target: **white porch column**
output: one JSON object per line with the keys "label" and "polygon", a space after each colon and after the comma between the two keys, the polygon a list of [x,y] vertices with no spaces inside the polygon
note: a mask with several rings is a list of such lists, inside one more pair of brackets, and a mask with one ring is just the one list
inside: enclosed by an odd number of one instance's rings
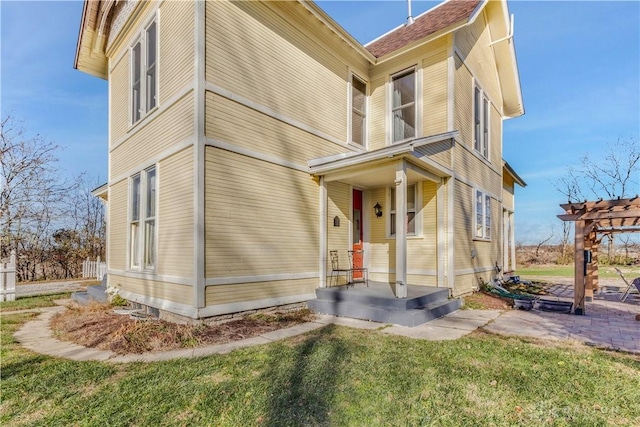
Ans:
{"label": "white porch column", "polygon": [[326,273],[327,251],[327,187],[323,176],[321,176],[319,183],[319,198],[320,220],[319,228],[320,232],[319,241],[319,287],[326,287]]}
{"label": "white porch column", "polygon": [[441,178],[438,184],[436,194],[436,204],[437,214],[436,213],[437,230],[437,287],[446,287],[445,280],[447,275],[446,268],[447,262],[447,230],[445,205],[446,193],[446,178]]}
{"label": "white porch column", "polygon": [[396,298],[407,298],[406,274],[407,270],[407,183],[406,162],[403,158],[396,162],[396,178],[395,182],[396,186],[395,197],[396,207],[395,205],[396,215],[395,219],[396,249],[396,263],[395,267],[396,275]]}

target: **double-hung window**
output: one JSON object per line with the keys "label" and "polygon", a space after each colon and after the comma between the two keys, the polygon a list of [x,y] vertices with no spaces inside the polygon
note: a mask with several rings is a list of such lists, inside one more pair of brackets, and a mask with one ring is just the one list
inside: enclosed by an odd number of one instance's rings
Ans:
{"label": "double-hung window", "polygon": [[479,87],[475,86],[474,91],[474,149],[485,158],[489,160],[489,119],[490,105],[488,99],[484,93]]}
{"label": "double-hung window", "polygon": [[[416,235],[416,185],[407,185],[407,210],[406,227],[408,235]],[[396,192],[395,188],[390,188],[390,200],[389,209],[390,215],[389,232],[390,236],[394,236],[396,233]]]}
{"label": "double-hung window", "polygon": [[416,85],[416,71],[412,69],[391,77],[391,104],[392,138],[392,142],[396,142],[415,137],[416,135],[417,112],[416,103],[417,94]]}
{"label": "double-hung window", "polygon": [[131,123],[134,124],[157,106],[157,56],[158,50],[157,23],[155,19],[146,26],[130,50],[131,76]]}
{"label": "double-hung window", "polygon": [[130,269],[154,270],[156,263],[156,244],[155,240],[156,230],[156,181],[157,183],[155,166],[148,169],[131,177],[130,182],[130,204],[129,236],[130,240],[129,251]]}
{"label": "double-hung window", "polygon": [[367,84],[352,74],[351,85],[351,132],[350,141],[353,143],[364,147],[366,140],[366,114],[367,104],[366,85]]}
{"label": "double-hung window", "polygon": [[479,190],[475,190],[475,199],[474,203],[475,217],[474,224],[475,232],[474,237],[477,239],[491,240],[491,196]]}

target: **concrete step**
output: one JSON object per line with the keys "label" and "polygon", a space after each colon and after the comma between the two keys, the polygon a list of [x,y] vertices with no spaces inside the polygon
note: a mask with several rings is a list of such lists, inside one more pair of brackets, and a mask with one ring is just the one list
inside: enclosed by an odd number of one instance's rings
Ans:
{"label": "concrete step", "polygon": [[313,311],[319,313],[374,321],[379,322],[413,327],[438,318],[457,310],[461,307],[462,301],[458,299],[447,299],[433,302],[421,308],[403,309],[392,308],[385,304],[379,305],[365,304],[349,301],[340,301],[321,299],[317,299],[308,301],[308,307]]}
{"label": "concrete step", "polygon": [[93,301],[100,302],[107,302],[108,300],[106,292],[106,285],[100,285],[98,286],[88,286],[86,292],[76,292],[72,293],[71,298],[79,304],[81,305],[85,305]]}
{"label": "concrete step", "polygon": [[360,288],[355,291],[351,288],[347,287],[334,287],[330,288],[316,288],[317,299],[322,300],[331,301],[335,303],[342,302],[346,302],[370,306],[378,306],[394,310],[405,310],[418,309],[440,301],[447,301],[449,294],[448,289],[428,287],[410,287],[407,298],[395,298],[382,294],[374,289]]}

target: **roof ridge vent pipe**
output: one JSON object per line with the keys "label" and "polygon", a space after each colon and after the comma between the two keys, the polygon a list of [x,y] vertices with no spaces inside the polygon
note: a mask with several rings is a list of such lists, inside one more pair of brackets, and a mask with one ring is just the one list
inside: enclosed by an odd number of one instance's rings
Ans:
{"label": "roof ridge vent pipe", "polygon": [[412,25],[415,22],[413,17],[412,14],[412,7],[411,0],[407,0],[408,10],[408,14],[407,21],[405,25],[406,26]]}

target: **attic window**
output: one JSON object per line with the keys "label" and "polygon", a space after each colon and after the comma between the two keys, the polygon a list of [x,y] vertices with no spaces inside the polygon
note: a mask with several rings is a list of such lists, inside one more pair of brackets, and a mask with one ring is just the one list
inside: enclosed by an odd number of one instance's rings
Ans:
{"label": "attic window", "polygon": [[157,44],[157,25],[155,17],[144,29],[130,50],[131,78],[131,123],[134,124],[156,107],[157,103]]}

